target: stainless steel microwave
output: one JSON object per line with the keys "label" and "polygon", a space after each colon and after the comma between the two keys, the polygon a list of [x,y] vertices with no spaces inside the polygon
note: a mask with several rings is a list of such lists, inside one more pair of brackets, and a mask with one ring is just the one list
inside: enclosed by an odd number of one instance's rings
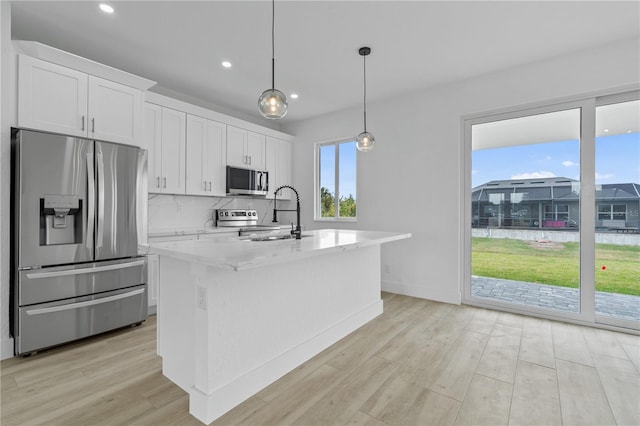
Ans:
{"label": "stainless steel microwave", "polygon": [[269,188],[269,177],[267,171],[239,168],[227,166],[226,193],[230,195],[267,195]]}

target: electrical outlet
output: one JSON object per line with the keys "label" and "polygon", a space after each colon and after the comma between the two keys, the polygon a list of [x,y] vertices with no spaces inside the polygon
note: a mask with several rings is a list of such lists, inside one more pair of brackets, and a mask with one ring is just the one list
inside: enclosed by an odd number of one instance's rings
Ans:
{"label": "electrical outlet", "polygon": [[206,288],[201,286],[197,286],[197,308],[203,310],[207,310],[206,302],[207,294]]}

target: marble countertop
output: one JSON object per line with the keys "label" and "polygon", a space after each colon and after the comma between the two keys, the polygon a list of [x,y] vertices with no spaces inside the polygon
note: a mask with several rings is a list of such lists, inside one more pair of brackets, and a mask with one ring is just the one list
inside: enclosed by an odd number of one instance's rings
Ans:
{"label": "marble countertop", "polygon": [[303,238],[299,240],[292,239],[271,241],[252,241],[248,238],[241,237],[219,241],[215,240],[197,240],[166,242],[150,242],[149,247],[149,252],[224,269],[238,271],[279,263],[362,247],[381,244],[411,237],[411,233],[326,229],[303,232]]}
{"label": "marble countertop", "polygon": [[160,237],[172,236],[191,235],[196,235],[206,233],[223,233],[227,232],[229,233],[233,232],[237,233],[237,229],[220,227],[221,228],[213,227],[185,227],[183,228],[161,228],[149,230],[148,235],[149,238]]}
{"label": "marble countertop", "polygon": [[[184,227],[182,228],[156,228],[148,231],[148,238],[189,235],[209,234],[218,233],[238,233],[238,227]],[[283,229],[289,229],[290,225],[276,225]]]}

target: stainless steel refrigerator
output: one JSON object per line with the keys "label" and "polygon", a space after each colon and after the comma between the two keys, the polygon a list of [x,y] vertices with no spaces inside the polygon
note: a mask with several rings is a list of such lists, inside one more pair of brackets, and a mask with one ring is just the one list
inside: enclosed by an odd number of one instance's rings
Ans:
{"label": "stainless steel refrigerator", "polygon": [[13,181],[12,194],[12,327],[16,354],[23,354],[143,321],[147,318],[147,268],[146,257],[138,255],[138,245],[146,228],[146,151],[129,146],[33,131],[13,129],[12,140]]}

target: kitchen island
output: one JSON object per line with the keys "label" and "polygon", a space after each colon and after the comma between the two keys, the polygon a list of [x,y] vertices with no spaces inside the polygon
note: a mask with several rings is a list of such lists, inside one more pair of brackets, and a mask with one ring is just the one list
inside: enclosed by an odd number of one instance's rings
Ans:
{"label": "kitchen island", "polygon": [[163,374],[190,394],[190,413],[204,423],[208,424],[235,406],[326,348],[382,313],[380,274],[380,244],[410,238],[411,234],[330,229],[304,232],[304,238],[263,241],[237,239],[220,241],[208,240],[155,243],[150,245],[151,251],[160,255],[160,280],[158,310],[158,353],[162,358]]}

